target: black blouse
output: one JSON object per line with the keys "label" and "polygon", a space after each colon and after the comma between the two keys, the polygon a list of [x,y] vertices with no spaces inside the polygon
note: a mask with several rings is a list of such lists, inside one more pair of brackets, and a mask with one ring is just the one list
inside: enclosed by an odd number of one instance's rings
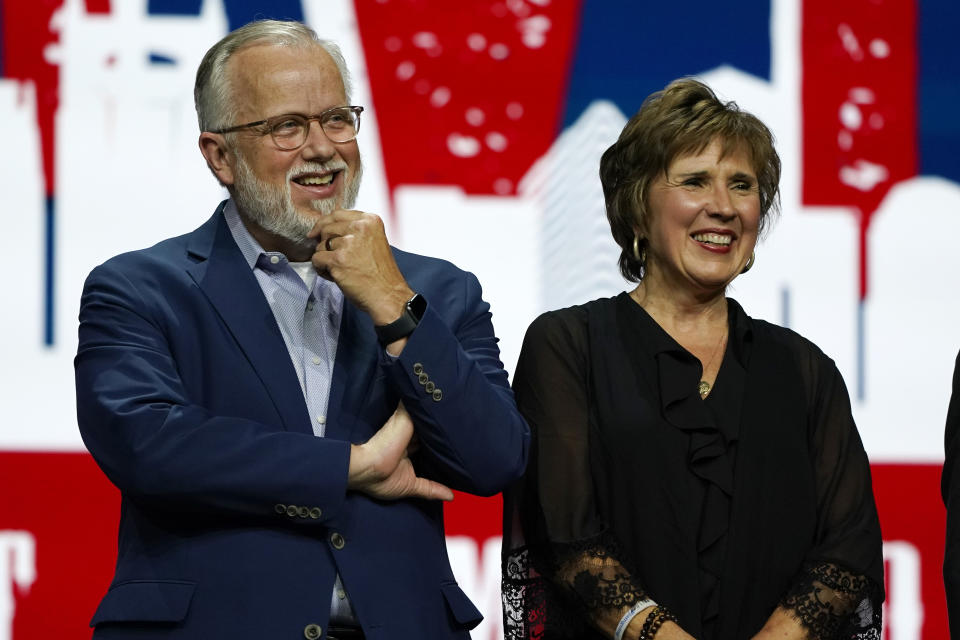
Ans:
{"label": "black blouse", "polygon": [[626,294],[542,315],[527,332],[514,380],[517,403],[535,433],[530,465],[523,480],[505,495],[503,574],[506,638],[601,638],[589,622],[604,612],[619,615],[647,595],[670,609],[685,630],[700,640],[751,638],[779,605],[791,610],[819,638],[879,638],[883,571],[879,525],[871,488],[869,465],[853,421],[847,391],[833,362],[811,343],[790,330],[749,318],[734,300],[728,300],[730,338],[715,385],[705,401],[698,394],[702,366]]}

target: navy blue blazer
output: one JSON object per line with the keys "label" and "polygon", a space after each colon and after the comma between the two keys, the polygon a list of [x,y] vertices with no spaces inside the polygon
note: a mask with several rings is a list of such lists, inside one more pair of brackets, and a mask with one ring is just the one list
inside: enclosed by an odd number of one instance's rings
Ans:
{"label": "navy blue blazer", "polygon": [[[397,360],[385,357],[368,316],[345,300],[324,439],[315,437],[294,367],[265,297],[225,224],[222,207],[197,231],[107,261],[88,276],[81,301],[78,352],[75,361],[79,426],[86,446],[122,496],[115,578],[92,620],[96,638],[304,638],[326,628],[335,573],[340,573],[368,638],[465,638],[482,617],[455,582],[446,553],[441,502],[415,499],[380,501],[346,489],[350,443],[364,443],[384,423],[402,399],[414,421],[421,448],[413,459],[418,473],[479,496],[496,494],[524,472],[530,431],[517,411],[499,355],[489,312],[476,278],[447,262],[394,250],[396,261],[411,287],[425,296],[428,309]],[[427,393],[414,369],[425,371],[442,394]]]}

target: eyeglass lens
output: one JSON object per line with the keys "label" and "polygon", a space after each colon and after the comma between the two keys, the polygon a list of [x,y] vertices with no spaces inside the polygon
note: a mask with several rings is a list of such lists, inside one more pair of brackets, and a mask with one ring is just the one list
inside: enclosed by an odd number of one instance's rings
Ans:
{"label": "eyeglass lens", "polygon": [[326,136],[333,142],[347,142],[356,138],[359,128],[359,116],[349,107],[330,109],[316,117],[308,118],[295,113],[270,119],[267,123],[271,136],[279,147],[286,149],[296,148],[304,144],[308,136],[310,121],[314,119],[318,120]]}

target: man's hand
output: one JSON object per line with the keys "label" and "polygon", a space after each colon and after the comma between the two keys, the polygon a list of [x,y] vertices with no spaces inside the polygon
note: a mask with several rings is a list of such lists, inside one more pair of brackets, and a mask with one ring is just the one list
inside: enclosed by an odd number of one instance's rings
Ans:
{"label": "man's hand", "polygon": [[375,325],[386,325],[399,318],[407,301],[414,295],[397,266],[386,238],[382,220],[376,215],[358,211],[341,209],[321,217],[307,236],[318,240],[317,249],[312,258],[312,263],[320,275],[336,283],[347,298],[370,315]]}
{"label": "man's hand", "polygon": [[431,499],[453,500],[453,492],[445,485],[417,476],[408,455],[408,446],[414,433],[412,421],[402,403],[379,431],[364,444],[351,446],[348,481],[348,489],[360,491],[376,498],[388,500],[412,497]]}

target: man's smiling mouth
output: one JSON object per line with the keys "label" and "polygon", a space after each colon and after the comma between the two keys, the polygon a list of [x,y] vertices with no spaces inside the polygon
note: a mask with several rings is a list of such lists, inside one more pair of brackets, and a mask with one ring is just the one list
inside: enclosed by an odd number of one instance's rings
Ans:
{"label": "man's smiling mouth", "polygon": [[294,178],[294,182],[306,186],[321,186],[330,184],[335,178],[335,173],[329,173],[324,175],[305,175]]}

